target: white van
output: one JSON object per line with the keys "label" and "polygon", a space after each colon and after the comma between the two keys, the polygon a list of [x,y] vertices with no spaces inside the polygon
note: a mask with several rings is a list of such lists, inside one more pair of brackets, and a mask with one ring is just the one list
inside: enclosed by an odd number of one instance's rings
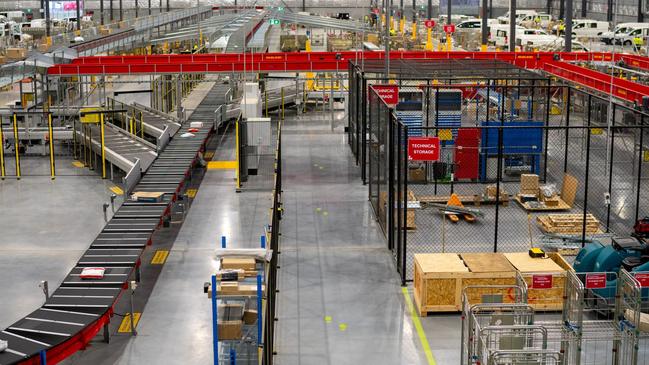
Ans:
{"label": "white van", "polygon": [[603,21],[589,20],[585,20],[582,19],[578,20],[573,20],[572,33],[573,38],[576,37],[599,37],[603,33],[609,31],[609,22]]}
{"label": "white van", "polygon": [[613,31],[608,31],[601,34],[600,39],[603,43],[608,44],[613,44],[615,38],[620,37],[626,34],[633,29],[643,27],[649,25],[646,23],[619,23]]}
{"label": "white van", "polygon": [[[498,47],[508,47],[509,43],[509,34],[510,28],[509,24],[500,24],[498,25],[494,25],[490,27],[489,42],[494,44]],[[516,30],[517,33],[521,33],[526,29],[517,25]]]}
{"label": "white van", "polygon": [[516,37],[517,43],[523,46],[537,48],[549,45],[555,43],[559,37],[549,34],[541,29],[524,29],[521,31],[517,31]]}
{"label": "white van", "polygon": [[530,28],[538,26],[542,28],[547,28],[551,23],[553,19],[551,15],[542,13],[535,14],[537,15],[531,14],[527,15],[517,20],[517,24],[526,27]]}
{"label": "white van", "polygon": [[626,28],[626,32],[616,36],[614,39],[614,44],[621,44],[627,46],[633,45],[635,38],[642,38],[643,40],[649,37],[649,24],[640,24],[637,26]]}
{"label": "white van", "polygon": [[[517,24],[522,18],[529,16],[533,16],[539,14],[534,10],[526,10],[522,9],[520,10],[516,10],[516,20]],[[510,13],[508,12],[504,14],[504,15],[497,18],[500,24],[507,24],[509,23]]]}

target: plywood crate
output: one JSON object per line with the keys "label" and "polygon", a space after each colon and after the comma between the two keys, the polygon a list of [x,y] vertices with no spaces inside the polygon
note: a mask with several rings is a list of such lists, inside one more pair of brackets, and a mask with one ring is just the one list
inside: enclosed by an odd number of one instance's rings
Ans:
{"label": "plywood crate", "polygon": [[[528,287],[528,303],[536,310],[541,310],[554,311],[563,309],[563,299],[566,282],[566,271],[573,269],[559,253],[547,253],[545,258],[531,258],[527,252],[519,252],[517,253],[505,253],[504,255],[525,281]],[[552,279],[551,287],[547,288],[534,288],[535,277],[550,276]]]}
{"label": "plywood crate", "polygon": [[[430,254],[415,254],[414,299],[420,315],[424,316],[431,312],[457,312],[462,310],[462,294],[464,287],[476,285],[514,285],[516,281],[516,272],[502,254],[496,253],[470,254],[440,253],[432,253]],[[471,303],[481,303],[484,296],[488,294],[485,290],[472,291],[469,297]],[[506,302],[513,302],[513,298],[503,294],[502,300]]]}

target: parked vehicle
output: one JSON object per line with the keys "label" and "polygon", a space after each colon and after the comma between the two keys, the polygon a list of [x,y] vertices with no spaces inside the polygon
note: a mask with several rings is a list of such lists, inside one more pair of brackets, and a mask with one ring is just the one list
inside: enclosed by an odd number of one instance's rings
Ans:
{"label": "parked vehicle", "polygon": [[643,40],[649,36],[649,24],[642,23],[637,25],[627,28],[625,32],[618,35],[613,40],[615,44],[629,46],[634,44],[634,39],[638,38],[642,38]]}
{"label": "parked vehicle", "polygon": [[[572,25],[572,37],[591,37],[589,38],[599,37],[605,32],[609,31],[609,22],[584,19],[574,19]],[[566,29],[559,28],[559,24],[553,27],[553,33],[560,29],[559,35],[563,35]]]}
{"label": "parked vehicle", "polygon": [[516,37],[517,43],[523,46],[536,48],[548,45],[556,42],[559,37],[549,34],[541,29],[524,29],[521,31],[517,31]]}
{"label": "parked vehicle", "polygon": [[[461,22],[455,26],[458,29],[481,29],[482,25],[482,20],[480,19],[470,19]],[[487,22],[487,27],[491,27],[492,25],[497,24],[497,20],[495,19],[488,19]]]}
{"label": "parked vehicle", "polygon": [[[489,42],[494,44],[498,47],[507,47],[509,43],[509,34],[510,28],[509,24],[499,24],[497,25],[493,25],[490,29]],[[516,27],[516,31],[521,33],[526,29],[517,25]]]}
{"label": "parked vehicle", "polygon": [[614,38],[621,37],[626,34],[630,31],[635,28],[642,27],[648,25],[645,23],[619,23],[613,31],[603,32],[600,37],[600,41],[606,44],[614,44]]}
{"label": "parked vehicle", "polygon": [[2,11],[1,13],[0,11],[0,16],[1,16],[7,19],[5,20],[10,20],[18,22],[22,22],[25,18],[25,13],[22,11]]}
{"label": "parked vehicle", "polygon": [[[534,10],[529,10],[519,9],[521,10],[516,10],[516,20],[517,24],[522,18],[532,15],[537,15],[538,13]],[[504,14],[504,15],[497,18],[500,24],[508,24],[509,22],[510,17],[510,13],[508,12]]]}
{"label": "parked vehicle", "polygon": [[526,15],[517,20],[517,24],[529,28],[536,27],[547,28],[551,23],[553,19],[551,15],[543,13],[539,13],[535,15],[533,14]]}

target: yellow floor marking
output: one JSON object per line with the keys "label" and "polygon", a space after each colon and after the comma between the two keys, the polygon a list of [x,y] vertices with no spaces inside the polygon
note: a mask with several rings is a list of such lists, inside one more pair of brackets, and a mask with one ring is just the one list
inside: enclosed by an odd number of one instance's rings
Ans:
{"label": "yellow floor marking", "polygon": [[120,187],[116,186],[113,186],[109,188],[112,192],[118,195],[123,195],[124,193],[124,192]]}
{"label": "yellow floor marking", "polygon": [[324,216],[328,216],[328,212],[326,211],[324,211],[323,214]]}
{"label": "yellow floor marking", "polygon": [[214,156],[214,152],[206,152],[204,156],[206,160],[207,159],[212,159]]}
{"label": "yellow floor marking", "polygon": [[332,319],[332,317],[330,316],[325,316],[324,319],[326,323],[331,323]]}
{"label": "yellow floor marking", "polygon": [[187,192],[186,191],[188,197],[193,198],[195,197],[197,193],[197,189],[188,189]]}
{"label": "yellow floor marking", "polygon": [[[123,319],[119,327],[118,332],[121,333],[130,333],[131,331],[131,326],[130,313],[127,313],[127,314]],[[135,312],[134,315],[134,322],[136,328],[141,317],[141,313]]]}
{"label": "yellow floor marking", "polygon": [[316,208],[315,210],[316,212],[320,212],[321,210],[321,208]]}
{"label": "yellow floor marking", "polygon": [[165,250],[157,250],[152,259],[151,264],[163,264],[165,263],[169,253],[169,251]]}
{"label": "yellow floor marking", "polygon": [[207,167],[209,169],[236,169],[237,167],[237,161],[209,161]]}
{"label": "yellow floor marking", "polygon": [[436,362],[431,350],[426,336],[421,323],[419,317],[416,312],[407,288],[403,286],[402,290],[408,310],[423,348],[427,361],[428,365],[436,365]]}
{"label": "yellow floor marking", "polygon": [[76,160],[72,162],[72,165],[75,167],[79,168],[83,168],[84,166],[83,162],[77,161]]}
{"label": "yellow floor marking", "polygon": [[338,325],[340,331],[345,331],[347,328],[347,324],[345,323],[340,323],[339,326]]}

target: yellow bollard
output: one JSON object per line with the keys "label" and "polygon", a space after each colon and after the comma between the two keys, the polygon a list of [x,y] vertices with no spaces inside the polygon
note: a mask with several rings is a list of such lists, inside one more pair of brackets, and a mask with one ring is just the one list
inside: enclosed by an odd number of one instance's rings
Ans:
{"label": "yellow bollard", "polygon": [[268,102],[267,87],[264,92],[264,96],[265,102],[264,100],[265,110],[265,117],[268,117]]}
{"label": "yellow bollard", "polygon": [[105,140],[104,119],[104,115],[103,111],[100,115],[100,131],[101,137],[100,135],[101,146],[102,168],[102,178],[106,180],[106,165],[105,144]]}
{"label": "yellow bollard", "polygon": [[483,52],[487,52],[487,44],[482,44],[481,47],[481,51]]}
{"label": "yellow bollard", "polygon": [[17,121],[17,116],[14,112],[13,117],[13,125],[14,139],[15,155],[16,167],[15,165],[16,177],[19,181],[21,177],[20,165],[19,148],[19,143],[20,145],[19,139]]}
{"label": "yellow bollard", "polygon": [[54,180],[55,178],[55,169],[54,150],[53,143],[54,145],[53,133],[52,118],[52,114],[48,112],[48,125],[49,143],[50,163],[51,175],[51,179]]}
{"label": "yellow bollard", "polygon": [[405,19],[402,17],[399,22],[399,26],[400,34],[402,35],[404,34],[405,26]]}
{"label": "yellow bollard", "polygon": [[240,155],[239,134],[239,119],[238,117],[235,123],[235,152],[237,164],[236,173],[236,191],[240,191],[241,187],[240,174]]}
{"label": "yellow bollard", "polygon": [[143,115],[141,111],[140,113],[140,120],[141,134],[141,138],[144,138],[144,126]]}
{"label": "yellow bollard", "polygon": [[0,115],[0,179],[4,181],[6,174],[5,168],[4,153],[4,148],[3,144],[4,140],[3,131],[1,127],[2,123],[2,118]]}
{"label": "yellow bollard", "polygon": [[411,38],[412,40],[416,40],[417,38],[417,25],[416,21],[413,21],[412,24],[412,33]]}
{"label": "yellow bollard", "polygon": [[431,51],[433,50],[432,39],[432,30],[433,29],[429,28],[427,30],[427,37],[426,46],[426,50]]}
{"label": "yellow bollard", "polygon": [[450,33],[447,33],[446,36],[446,48],[448,52],[452,51],[452,38]]}

